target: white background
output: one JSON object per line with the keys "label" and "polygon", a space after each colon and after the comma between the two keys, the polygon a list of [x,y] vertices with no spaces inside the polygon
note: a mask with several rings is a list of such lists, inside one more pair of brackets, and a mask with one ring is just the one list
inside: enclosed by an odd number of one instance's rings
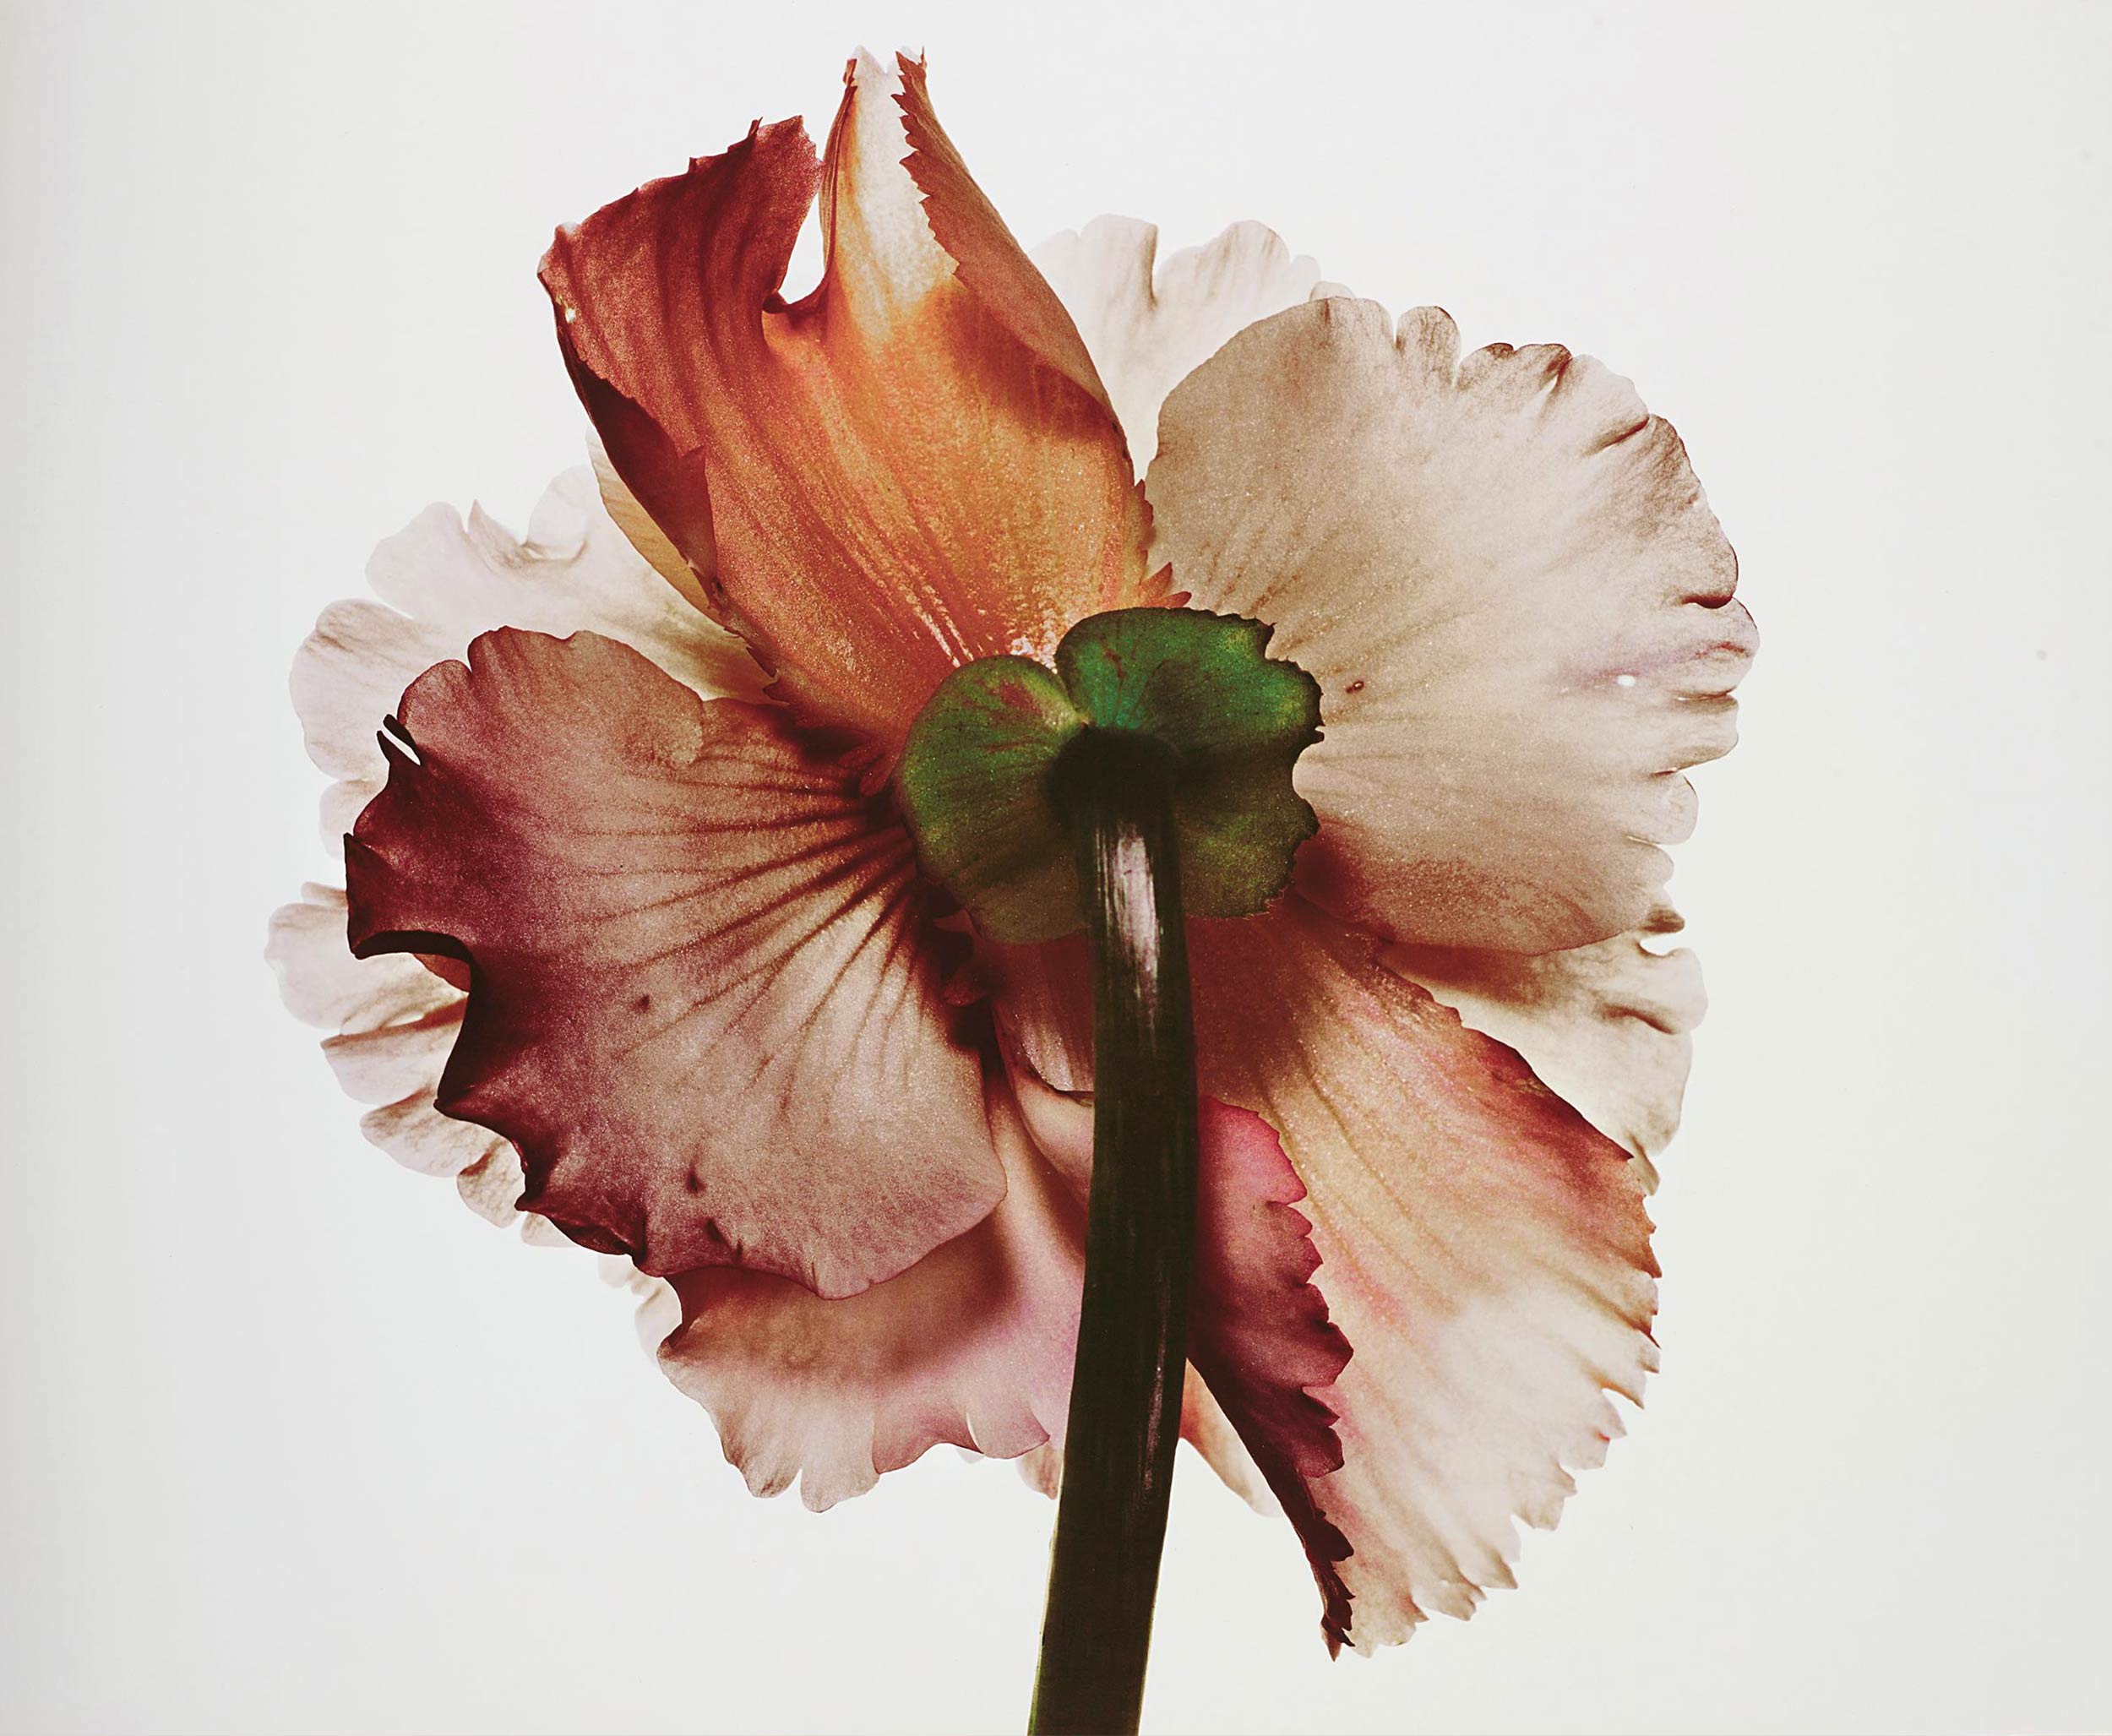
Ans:
{"label": "white background", "polygon": [[828,117],[854,43],[928,45],[939,107],[989,193],[1028,240],[1108,210],[1155,218],[1176,245],[1253,215],[1366,295],[1448,306],[1470,342],[1556,339],[1609,361],[1679,424],[1736,546],[1764,643],[1738,754],[1702,774],[1703,821],[1675,882],[1712,986],[1686,1123],[1659,1195],[1665,1367],[1630,1437],[1471,1626],[1435,1621],[1405,1652],[1328,1665],[1288,1528],[1250,1516],[1189,1460],[1176,1500],[1146,1722],[1158,1730],[2059,1730],[2111,1725],[2107,1060],[2108,124],[2112,9],[2102,6],[1546,7],[999,5],[73,6],[5,8],[6,601],[4,1325],[0,1326],[0,1719],[24,1731],[1008,1729],[1024,1714],[1052,1510],[1004,1469],[940,1453],[827,1516],[748,1498],[698,1413],[655,1374],[586,1256],[525,1249],[362,1143],[308,1034],[280,1010],[260,955],[267,911],[328,865],[284,685],[287,657],[323,603],[357,590],[369,547],[438,497],[515,523],[582,439],[532,268],[552,227],[772,116]]}

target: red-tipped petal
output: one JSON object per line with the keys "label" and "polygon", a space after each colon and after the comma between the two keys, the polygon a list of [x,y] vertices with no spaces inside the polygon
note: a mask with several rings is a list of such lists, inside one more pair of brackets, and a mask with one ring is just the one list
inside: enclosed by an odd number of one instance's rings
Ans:
{"label": "red-tipped petal", "polygon": [[[1183,1430],[1233,1489],[1252,1499],[1244,1466],[1217,1434],[1220,1410],[1289,1518],[1304,1548],[1323,1600],[1322,1629],[1332,1650],[1349,1635],[1351,1595],[1339,1570],[1351,1545],[1320,1507],[1314,1485],[1343,1464],[1334,1412],[1324,1396],[1352,1357],[1350,1343],[1330,1320],[1326,1300],[1312,1279],[1320,1263],[1305,1217],[1294,1208],[1306,1191],[1270,1125],[1251,1112],[1206,1097],[1200,1106],[1196,1238],[1188,1355],[1208,1392],[1200,1396],[1192,1378],[1184,1393]],[[1020,1102],[1037,1144],[1082,1205],[1091,1183],[1093,1115],[1090,1105],[1021,1073],[1016,1080]]]}
{"label": "red-tipped petal", "polygon": [[1270,1125],[1253,1113],[1206,1099],[1203,1107],[1197,1251],[1189,1354],[1280,1502],[1305,1550],[1323,1601],[1322,1628],[1331,1652],[1350,1635],[1352,1594],[1341,1570],[1352,1544],[1321,1506],[1322,1481],[1344,1464],[1336,1413],[1325,1396],[1352,1360],[1351,1343],[1330,1320],[1328,1303],[1313,1277],[1320,1263],[1306,1218],[1294,1207],[1307,1192]]}
{"label": "red-tipped petal", "polygon": [[389,782],[346,842],[354,950],[454,953],[472,971],[469,1009],[438,1094],[443,1111],[493,1129],[520,1149],[528,1187],[522,1202],[590,1245],[628,1253],[651,1273],[729,1264],[780,1274],[826,1295],[848,1295],[901,1271],[986,1216],[1003,1193],[972,1049],[953,1036],[937,937],[926,928],[907,836],[857,793],[856,773],[818,755],[773,709],[700,698],[629,648],[588,633],[562,640],[510,629],[479,637],[468,661],[428,670],[404,696]]}
{"label": "red-tipped petal", "polygon": [[[859,60],[820,164],[797,121],[759,128],[726,152],[640,189],[559,235],[542,265],[573,378],[623,480],[711,589],[717,609],[776,665],[789,694],[819,712],[890,741],[900,736],[931,688],[956,663],[1008,650],[1046,656],[1065,629],[1084,615],[1146,600],[1143,512],[1119,428],[1070,320],[977,188],[933,117],[918,66],[905,79]],[[788,307],[777,295],[801,221],[819,190],[829,262],[814,293]]]}
{"label": "red-tipped petal", "polygon": [[1369,942],[1292,895],[1258,919],[1194,925],[1191,950],[1203,1088],[1265,1117],[1310,1191],[1306,1204],[1331,1318],[1356,1350],[1331,1392],[1344,1463],[1314,1488],[1320,1508],[1354,1547],[1341,1573],[1356,1602],[1352,1640],[1362,1648],[1402,1640],[1429,1610],[1466,1617],[1488,1587],[1510,1584],[1517,1518],[1549,1526],[1573,1486],[1570,1470],[1598,1464],[1620,1426],[1607,1390],[1636,1399],[1654,1365],[1655,1274],[1641,1178],[1625,1155],[1543,1086],[1511,1051],[1464,1027],[1452,1012],[1376,963]]}
{"label": "red-tipped petal", "polygon": [[[1343,1451],[1342,1467],[1309,1485],[1320,1520],[1338,1527],[1354,1551],[1338,1568],[1354,1604],[1350,1640],[1361,1648],[1402,1641],[1429,1610],[1467,1616],[1487,1587],[1510,1584],[1517,1520],[1552,1526],[1576,1469],[1597,1464],[1621,1425],[1606,1392],[1636,1398],[1657,1356],[1648,1330],[1656,1300],[1642,1168],[1545,1087],[1512,1051],[1465,1026],[1451,1009],[1377,961],[1375,941],[1334,921],[1293,892],[1264,915],[1235,922],[1191,922],[1190,949],[1201,1088],[1265,1119],[1302,1180],[1329,1318],[1355,1352],[1324,1397]],[[1091,1090],[1087,980],[1076,950],[1059,944],[991,950],[1007,1035],[1038,1073],[1070,1090]]]}

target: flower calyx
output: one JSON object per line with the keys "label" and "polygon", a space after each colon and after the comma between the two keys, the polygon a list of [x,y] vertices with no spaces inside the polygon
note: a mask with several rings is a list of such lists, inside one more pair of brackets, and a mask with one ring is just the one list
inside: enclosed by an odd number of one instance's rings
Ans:
{"label": "flower calyx", "polygon": [[1170,777],[1186,911],[1191,916],[1233,918],[1261,912],[1287,884],[1297,847],[1319,830],[1314,810],[1293,788],[1293,763],[1320,736],[1319,683],[1293,663],[1264,655],[1272,629],[1255,620],[1193,610],[1138,607],[1097,614],[1074,625],[1056,649],[1053,668],[1021,656],[984,658],[955,669],[934,690],[912,726],[895,778],[898,797],[925,870],[964,906],[986,937],[1009,944],[1053,940],[1084,922],[1070,816],[1080,779],[1140,775]]}

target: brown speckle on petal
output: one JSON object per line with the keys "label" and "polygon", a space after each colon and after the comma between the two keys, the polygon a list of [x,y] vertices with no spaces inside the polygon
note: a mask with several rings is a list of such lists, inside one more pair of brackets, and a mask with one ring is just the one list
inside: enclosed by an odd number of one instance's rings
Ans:
{"label": "brown speckle on petal", "polygon": [[907,836],[857,793],[856,773],[811,751],[776,709],[699,698],[634,650],[587,633],[562,640],[508,629],[476,640],[468,661],[429,670],[404,696],[389,782],[346,843],[354,950],[452,953],[471,967],[470,1003],[438,1095],[444,1111],[502,1134],[520,1151],[528,1185],[524,1202],[591,1246],[628,1253],[650,1273],[738,1264],[841,1297],[895,1274],[984,1217],[1004,1192],[972,1049],[956,1038],[941,994],[945,964],[925,920]]}

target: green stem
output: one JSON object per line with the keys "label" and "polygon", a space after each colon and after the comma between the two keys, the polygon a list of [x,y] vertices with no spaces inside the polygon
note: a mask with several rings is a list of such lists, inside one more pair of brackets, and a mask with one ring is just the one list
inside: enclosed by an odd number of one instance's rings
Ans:
{"label": "green stem", "polygon": [[1030,1730],[1038,1736],[1135,1732],[1138,1723],[1179,1423],[1195,1213],[1197,1102],[1185,939],[1172,800],[1175,756],[1152,737],[1090,727],[1065,748],[1055,775],[1075,844],[1094,964],[1095,1129],[1083,1297],[1048,1595]]}

